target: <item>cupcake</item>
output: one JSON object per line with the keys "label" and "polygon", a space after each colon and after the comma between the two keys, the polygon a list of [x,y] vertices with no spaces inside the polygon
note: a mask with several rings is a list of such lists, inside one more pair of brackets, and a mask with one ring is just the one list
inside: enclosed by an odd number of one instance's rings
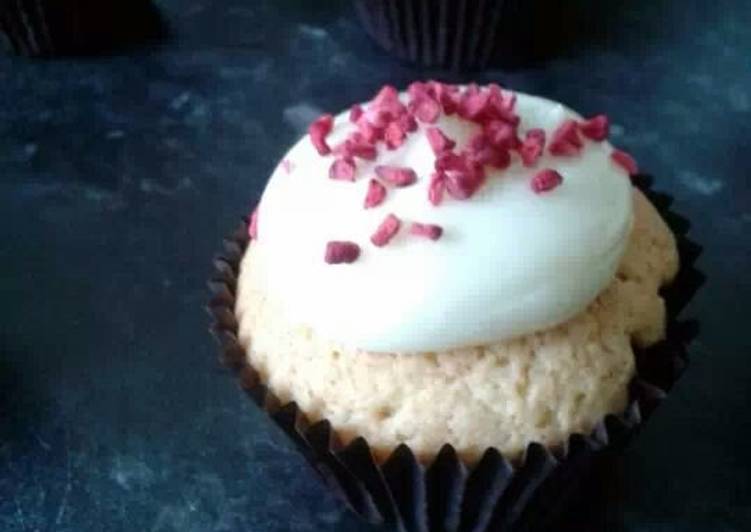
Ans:
{"label": "cupcake", "polygon": [[[632,157],[608,143],[608,119],[603,114],[585,119],[559,103],[490,85],[461,87],[431,82],[412,84],[404,94],[387,85],[369,102],[317,120],[277,166],[248,225],[248,237],[238,236],[228,263],[224,261],[213,307],[228,358],[239,371],[245,387],[290,434],[357,512],[373,521],[395,521],[410,529],[503,529],[517,526],[526,514],[538,518],[552,508],[598,456],[625,441],[663,392],[638,378],[636,351],[658,351],[666,342],[667,307],[660,290],[679,273],[679,255],[675,237],[651,202],[631,181],[638,168]],[[672,361],[676,351],[664,349],[653,357]]]}
{"label": "cupcake", "polygon": [[43,57],[95,53],[125,44],[156,38],[162,33],[159,16],[150,0],[100,2],[88,0],[17,0],[10,2],[0,2],[0,30],[9,46],[16,54]]}
{"label": "cupcake", "polygon": [[481,2],[446,0],[355,0],[354,5],[357,14],[367,33],[383,48],[401,59],[428,66],[447,67],[455,69],[482,68],[491,63],[518,64],[544,56],[551,48],[560,47],[561,34],[574,14],[576,6],[543,0],[489,0]]}

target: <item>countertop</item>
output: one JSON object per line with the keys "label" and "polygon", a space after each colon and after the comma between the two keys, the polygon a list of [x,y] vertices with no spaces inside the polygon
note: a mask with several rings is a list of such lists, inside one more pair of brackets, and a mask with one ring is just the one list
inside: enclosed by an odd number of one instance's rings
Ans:
{"label": "countertop", "polygon": [[593,3],[588,24],[553,55],[522,67],[462,75],[412,67],[386,55],[362,33],[347,2],[161,0],[158,4],[170,33],[161,42],[97,57],[42,61],[0,55],[0,489],[0,529],[7,531],[349,531],[365,529],[326,490],[285,438],[241,392],[228,372],[219,366],[204,307],[211,258],[222,239],[252,207],[277,160],[317,114],[364,99],[385,81],[400,86],[419,78],[490,81],[564,101],[585,114],[604,112],[612,118],[614,141],[637,156],[643,168],[656,177],[656,187],[675,197],[674,209],[693,221],[692,237],[706,248],[698,265],[709,281],[684,313],[699,320],[702,331],[692,347],[690,368],[625,456],[621,494],[607,509],[607,529],[638,532],[751,530],[750,386],[751,234],[751,3],[741,0]]}

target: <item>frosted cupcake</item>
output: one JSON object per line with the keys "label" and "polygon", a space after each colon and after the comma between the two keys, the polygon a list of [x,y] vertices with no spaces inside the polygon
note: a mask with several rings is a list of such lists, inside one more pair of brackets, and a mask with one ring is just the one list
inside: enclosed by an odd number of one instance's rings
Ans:
{"label": "frosted cupcake", "polygon": [[[289,150],[271,177],[249,227],[251,241],[239,265],[233,302],[238,348],[251,390],[262,384],[283,405],[294,401],[308,422],[331,428],[340,447],[367,443],[375,468],[383,467],[387,483],[398,453],[407,453],[417,468],[434,467],[448,451],[458,470],[486,468],[489,455],[512,467],[530,462],[530,449],[542,449],[550,463],[557,462],[546,450],[568,449],[576,436],[593,434],[609,414],[640,415],[628,401],[636,370],[634,350],[655,344],[665,337],[666,309],[659,290],[677,274],[679,262],[675,238],[654,207],[630,181],[637,168],[633,158],[609,144],[607,116],[584,118],[559,103],[490,85],[461,87],[431,82],[412,84],[404,94],[385,86],[371,101],[335,116],[324,115],[311,125],[309,134]],[[347,473],[380,505],[367,479],[350,462]],[[325,443],[316,443],[307,442],[341,466]]]}

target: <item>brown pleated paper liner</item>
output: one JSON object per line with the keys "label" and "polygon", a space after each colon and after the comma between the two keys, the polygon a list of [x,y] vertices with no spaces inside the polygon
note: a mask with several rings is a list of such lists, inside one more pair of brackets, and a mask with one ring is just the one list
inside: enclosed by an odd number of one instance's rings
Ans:
{"label": "brown pleated paper liner", "polygon": [[564,10],[562,3],[549,0],[354,0],[354,8],[365,30],[381,47],[402,59],[426,66],[460,69],[485,68],[493,59],[501,59],[503,63],[520,63],[539,53],[554,37],[555,26],[562,24],[561,18],[568,10]]}
{"label": "brown pleated paper liner", "polygon": [[0,0],[0,34],[4,34],[11,50],[19,55],[34,57],[48,57],[97,53],[124,45],[154,39],[162,34],[161,21],[156,10],[149,0]]}
{"label": "brown pleated paper liner", "polygon": [[430,464],[421,464],[406,444],[398,446],[384,463],[375,462],[366,439],[358,438],[343,447],[327,419],[311,425],[294,402],[282,406],[249,364],[246,354],[237,337],[238,323],[234,315],[235,297],[239,265],[249,241],[246,220],[224,243],[224,252],[214,260],[215,272],[209,284],[212,295],[209,306],[213,321],[212,331],[221,345],[221,360],[238,375],[243,389],[291,438],[313,466],[356,514],[371,523],[390,523],[401,531],[474,531],[549,530],[570,499],[580,493],[578,484],[586,481],[589,470],[608,457],[620,452],[664,398],[687,365],[687,345],[699,331],[695,322],[678,320],[679,314],[705,279],[693,266],[702,249],[686,237],[689,227],[688,221],[669,210],[671,197],[651,190],[651,178],[638,175],[633,181],[653,203],[676,235],[682,266],[674,282],[663,291],[668,311],[667,336],[661,343],[637,352],[637,376],[631,381],[629,405],[622,414],[606,416],[590,434],[572,434],[562,446],[548,448],[538,443],[530,443],[520,461],[514,464],[494,449],[488,449],[477,464],[470,466],[462,462],[451,445],[445,445]]}

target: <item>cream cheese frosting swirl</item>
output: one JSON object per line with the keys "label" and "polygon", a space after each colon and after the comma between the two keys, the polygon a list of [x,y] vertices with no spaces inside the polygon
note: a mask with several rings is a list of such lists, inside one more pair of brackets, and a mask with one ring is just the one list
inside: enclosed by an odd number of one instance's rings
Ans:
{"label": "cream cheese frosting swirl", "polygon": [[[455,114],[441,113],[434,124],[417,121],[417,127],[396,150],[379,146],[375,160],[357,160],[354,182],[329,178],[334,155],[320,155],[307,136],[291,148],[271,177],[259,206],[256,257],[261,261],[266,293],[282,306],[292,322],[312,328],[315,334],[352,348],[378,352],[426,352],[496,342],[555,326],[582,311],[610,283],[626,246],[632,222],[632,192],[627,170],[615,160],[613,147],[606,141],[596,142],[582,137],[582,147],[575,155],[555,156],[547,148],[533,167],[525,166],[515,151],[508,167],[501,169],[485,166],[485,182],[468,200],[460,201],[449,196],[437,206],[428,201],[428,189],[436,158],[425,131],[436,126],[462,150],[482,127]],[[549,140],[566,120],[582,121],[581,117],[560,103],[516,92],[519,137],[531,129],[544,129]],[[387,195],[378,207],[365,209],[362,203],[379,164],[412,169],[418,178],[413,185],[399,188],[386,185]],[[361,253],[352,264],[329,264],[322,259],[328,242],[347,241],[358,244]],[[384,247],[376,247],[369,238],[391,212],[403,222],[400,230]],[[346,112],[337,116],[326,140],[333,147],[357,129]],[[564,178],[558,187],[543,193],[535,193],[529,184],[541,170],[550,168]],[[436,241],[409,233],[408,226],[414,222],[440,226],[444,233]]]}

